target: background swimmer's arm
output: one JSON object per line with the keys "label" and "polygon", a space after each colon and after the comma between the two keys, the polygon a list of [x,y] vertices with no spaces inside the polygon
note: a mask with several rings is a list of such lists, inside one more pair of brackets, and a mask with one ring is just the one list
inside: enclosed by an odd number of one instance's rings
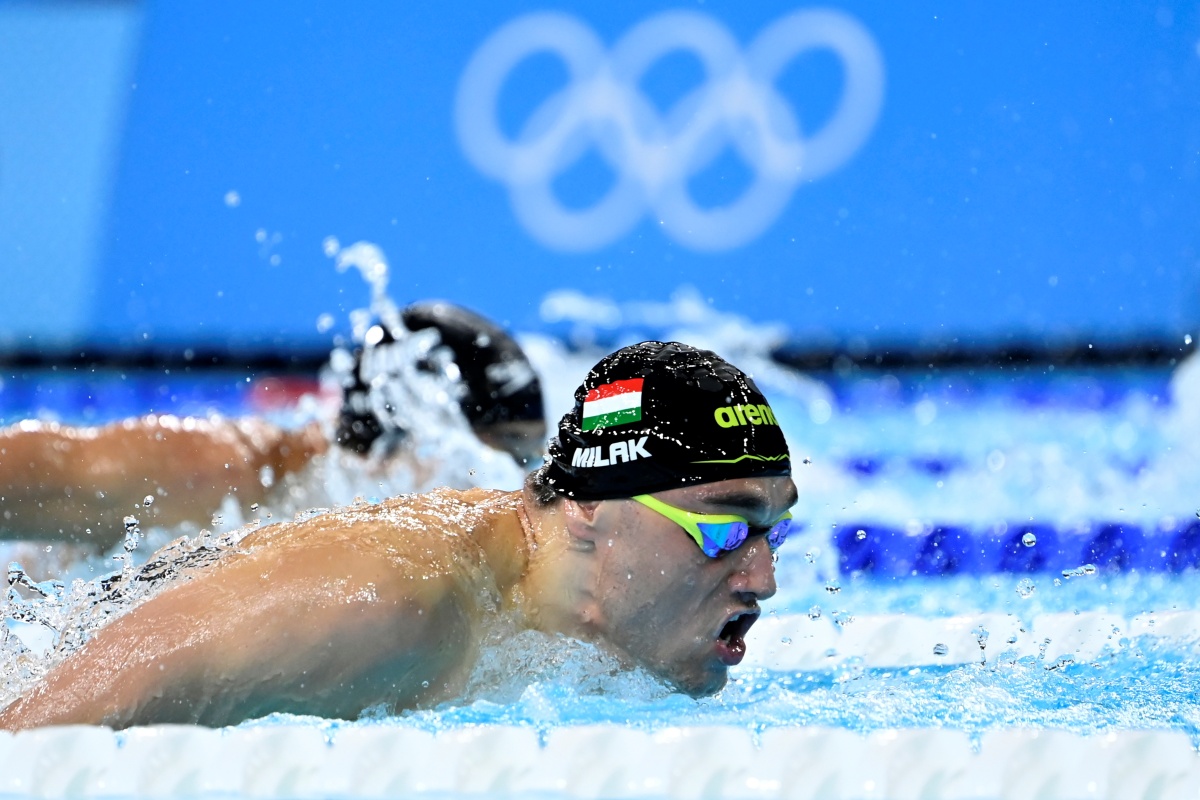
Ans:
{"label": "background swimmer's arm", "polygon": [[[184,419],[167,416],[150,416],[95,428],[75,428],[52,423],[22,422],[0,431],[0,538],[65,540],[107,548],[124,536],[123,516],[134,513],[144,523],[172,525],[189,520],[205,525],[228,493],[236,496],[244,507],[264,498],[263,469],[269,467],[276,479],[301,468],[328,446],[316,424],[291,432],[258,420]],[[149,510],[134,508],[147,495],[155,496],[155,505]]]}
{"label": "background swimmer's arm", "polygon": [[475,606],[464,589],[437,567],[446,557],[404,560],[360,546],[361,539],[381,540],[370,526],[342,529],[353,538],[307,543],[303,548],[261,546],[152,599],[110,624],[29,692],[0,713],[0,729],[18,729],[55,724],[103,724],[113,726],[175,722],[225,725],[278,711],[355,719],[364,707],[383,701],[405,707],[445,697],[447,683],[453,684],[470,648]]}

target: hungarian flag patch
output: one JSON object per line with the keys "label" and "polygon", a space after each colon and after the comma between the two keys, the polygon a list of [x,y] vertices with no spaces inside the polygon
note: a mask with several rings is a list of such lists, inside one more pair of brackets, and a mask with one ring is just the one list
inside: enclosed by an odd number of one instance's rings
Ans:
{"label": "hungarian flag patch", "polygon": [[589,390],[584,402],[582,414],[582,431],[588,431],[638,422],[642,419],[642,390],[644,378],[618,380]]}

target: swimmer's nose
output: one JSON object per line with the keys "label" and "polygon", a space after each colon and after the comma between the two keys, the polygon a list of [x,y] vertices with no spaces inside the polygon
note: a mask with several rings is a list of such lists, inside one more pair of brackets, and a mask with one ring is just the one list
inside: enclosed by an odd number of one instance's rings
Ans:
{"label": "swimmer's nose", "polygon": [[731,578],[731,586],[735,592],[742,594],[752,594],[756,599],[763,600],[770,598],[777,592],[774,558],[764,537],[759,537],[740,548],[741,557]]}

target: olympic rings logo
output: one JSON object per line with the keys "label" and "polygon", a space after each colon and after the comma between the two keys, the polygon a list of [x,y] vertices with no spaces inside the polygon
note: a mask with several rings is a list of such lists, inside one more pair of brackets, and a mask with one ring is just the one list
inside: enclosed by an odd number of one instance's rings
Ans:
{"label": "olympic rings logo", "polygon": [[[830,173],[846,162],[867,138],[882,105],[884,78],[882,58],[870,34],[854,19],[832,10],[806,10],[791,13],[766,26],[743,53],[729,31],[713,17],[693,11],[668,11],[649,17],[628,31],[607,54],[597,35],[577,18],[561,13],[533,13],[511,20],[482,43],[465,68],[456,96],[455,125],[465,155],[481,172],[507,186],[515,215],[534,238],[551,248],[567,251],[594,251],[624,236],[650,211],[669,235],[688,248],[703,251],[729,250],[754,240],[778,218],[801,180],[810,181]],[[813,49],[829,49],[840,59],[844,73],[844,92],[831,118],[821,129],[805,135],[790,105],[773,84],[793,58]],[[569,72],[568,86],[541,102],[514,140],[503,135],[497,120],[498,97],[512,70],[530,56],[544,51],[559,57]],[[659,59],[675,51],[691,51],[701,62],[707,80],[662,115],[638,87],[639,80]],[[730,146],[754,172],[748,188],[729,205],[702,209],[689,194],[687,180],[702,171]],[[555,195],[552,182],[594,146],[616,173],[612,188],[590,208],[568,210]]]}

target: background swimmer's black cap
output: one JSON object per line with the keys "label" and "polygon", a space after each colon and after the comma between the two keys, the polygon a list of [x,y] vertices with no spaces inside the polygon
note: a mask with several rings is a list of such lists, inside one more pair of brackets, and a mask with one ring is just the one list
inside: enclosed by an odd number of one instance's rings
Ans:
{"label": "background swimmer's black cap", "polygon": [[[491,321],[460,306],[441,301],[412,304],[402,311],[401,318],[406,328],[414,332],[432,328],[438,331],[442,344],[451,349],[465,389],[460,404],[465,417],[473,427],[484,428],[501,422],[544,421],[544,409],[540,383],[524,352],[508,333]],[[346,389],[336,434],[338,444],[351,451],[366,455],[375,440],[385,433],[384,426],[363,399],[370,389],[361,373],[363,359],[361,350],[357,352],[352,384]],[[391,332],[381,327],[380,336],[366,347],[385,347],[396,342]]]}
{"label": "background swimmer's black cap", "polygon": [[474,426],[486,426],[504,422],[544,420],[544,407],[540,383],[523,350],[505,330],[483,316],[451,303],[437,301],[416,303],[405,308],[402,313],[403,322],[411,332],[432,328],[438,329],[442,343],[452,351],[467,391],[460,403],[468,421]]}
{"label": "background swimmer's black cap", "polygon": [[750,378],[716,354],[679,343],[645,342],[618,350],[599,362],[576,391],[574,408],[561,419],[557,437],[550,442],[550,460],[545,473],[546,482],[557,493],[583,501],[618,498],[735,478],[791,475],[790,462],[785,438],[767,401]]}

